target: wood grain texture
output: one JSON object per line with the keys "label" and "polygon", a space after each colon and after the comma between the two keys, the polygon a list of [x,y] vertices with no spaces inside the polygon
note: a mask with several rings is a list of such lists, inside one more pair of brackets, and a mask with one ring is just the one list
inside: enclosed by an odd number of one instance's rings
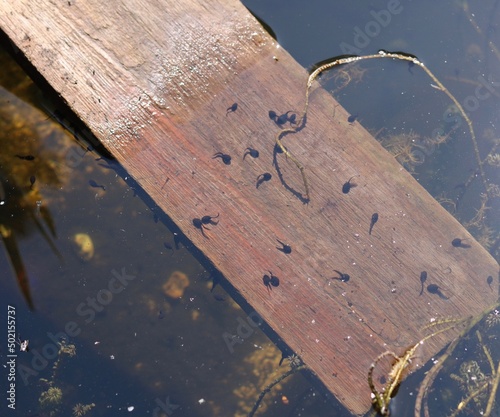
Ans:
{"label": "wood grain texture", "polygon": [[[485,277],[498,275],[498,264],[475,242],[469,250],[451,246],[452,238],[472,238],[358,123],[348,124],[346,112],[324,91],[317,88],[312,95],[306,128],[296,134],[287,136],[282,142],[304,164],[311,188],[311,202],[305,206],[294,194],[304,192],[301,177],[295,166],[281,155],[275,155],[279,173],[273,163],[274,136],[279,129],[268,116],[268,112],[302,111],[307,72],[273,41],[240,3],[234,0],[206,0],[198,2],[176,2],[168,0],[52,1],[12,0],[2,6],[0,26],[21,51],[135,179],[256,310],[349,410],[359,415],[371,406],[366,372],[376,356],[389,348],[401,353],[423,335],[421,328],[433,317],[464,316],[477,313],[495,301],[497,292],[490,290]],[[421,297],[419,274],[426,269],[429,282],[441,286],[449,301],[425,292]],[[219,213],[220,223],[201,234],[191,219]],[[447,335],[426,342],[420,353],[424,361],[445,345]],[[261,277],[270,270],[281,279],[281,285],[268,292]],[[357,186],[348,194],[341,193],[343,183],[358,173]],[[276,249],[276,238],[292,245],[293,253],[286,255]],[[232,155],[232,164],[227,166],[211,156],[218,151]],[[259,159],[241,157],[249,145],[261,151]],[[273,178],[256,189],[257,176],[269,171]],[[334,279],[336,270],[350,274],[347,284]],[[372,234],[367,234],[372,213],[380,213]],[[239,109],[226,115],[226,109],[237,101]]]}

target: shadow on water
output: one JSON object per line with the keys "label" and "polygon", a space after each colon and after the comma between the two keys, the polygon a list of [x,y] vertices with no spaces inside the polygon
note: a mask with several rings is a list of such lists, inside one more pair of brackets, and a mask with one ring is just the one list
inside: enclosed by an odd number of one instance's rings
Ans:
{"label": "shadow on water", "polygon": [[61,177],[64,173],[59,169],[61,156],[55,150],[57,141],[61,140],[62,131],[48,121],[43,113],[34,111],[33,108],[2,88],[0,92],[0,146],[2,150],[0,154],[0,235],[20,289],[30,309],[34,309],[29,282],[22,255],[19,250],[19,240],[36,233],[40,234],[56,256],[62,259],[54,241],[57,236],[54,221],[48,208],[43,204],[37,183],[42,182],[51,187],[62,187]]}

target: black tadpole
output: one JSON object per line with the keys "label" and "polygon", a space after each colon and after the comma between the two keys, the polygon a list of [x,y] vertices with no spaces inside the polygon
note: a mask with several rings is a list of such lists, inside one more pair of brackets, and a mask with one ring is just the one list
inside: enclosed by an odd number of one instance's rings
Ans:
{"label": "black tadpole", "polygon": [[275,119],[276,124],[281,125],[285,124],[288,120],[288,113],[285,113],[277,117],[276,121]]}
{"label": "black tadpole", "polygon": [[207,235],[204,233],[204,229],[209,230],[211,230],[205,226],[202,220],[203,219],[195,218],[192,221],[193,226],[201,231],[203,237],[209,239]]}
{"label": "black tadpole", "polygon": [[270,275],[265,274],[263,277],[263,281],[264,285],[268,288],[268,291],[273,289],[271,288],[273,287],[278,287],[280,283],[280,281],[278,277],[274,275],[273,274],[271,271],[268,271]]}
{"label": "black tadpole", "polygon": [[249,155],[253,158],[258,158],[259,156],[259,151],[250,147],[247,147],[243,155],[243,161],[247,155]]}
{"label": "black tadpole", "polygon": [[356,177],[360,175],[358,174],[359,175],[352,176],[348,181],[343,184],[342,191],[345,194],[349,193],[350,189],[355,187],[358,186],[354,183],[351,183],[351,180]]}
{"label": "black tadpole", "polygon": [[221,152],[218,152],[213,155],[212,159],[221,158],[222,162],[226,165],[230,165],[231,163],[231,156],[227,154],[225,154]]}
{"label": "black tadpole", "polygon": [[104,185],[100,184],[99,185],[96,181],[92,180],[89,180],[88,182],[91,187],[96,188],[101,188],[105,191],[106,189]]}
{"label": "black tadpole", "polygon": [[213,219],[217,219],[219,216],[219,212],[218,214],[213,216],[210,215],[206,215],[201,218],[201,222],[203,225],[207,225],[209,224],[213,225],[217,225],[218,223],[219,222]]}
{"label": "black tadpole", "polygon": [[429,293],[438,295],[441,299],[448,300],[449,298],[444,295],[441,291],[440,287],[438,285],[434,284],[430,284],[427,286],[427,290]]}
{"label": "black tadpole", "polygon": [[282,242],[278,239],[275,239],[283,246],[281,247],[276,247],[278,250],[286,254],[290,254],[292,251],[292,247]]}
{"label": "black tadpole", "polygon": [[378,213],[373,213],[373,216],[372,214],[369,230],[369,235],[371,235],[372,231],[373,228],[376,222],[377,222],[379,217]]}
{"label": "black tadpole", "polygon": [[279,115],[274,111],[270,110],[268,113],[270,119],[274,121],[278,126],[281,126],[288,122],[293,125],[294,124],[296,124],[297,120],[297,115],[291,110]]}
{"label": "black tadpole", "polygon": [[275,287],[278,287],[280,282],[279,278],[276,276],[270,271],[269,270],[270,276],[270,284]]}
{"label": "black tadpole", "polygon": [[468,239],[466,239],[454,238],[451,243],[453,247],[462,248],[469,248],[472,246],[468,244],[465,244],[464,241]]}
{"label": "black tadpole", "polygon": [[343,282],[348,282],[350,280],[350,276],[347,274],[341,272],[337,270],[334,270],[338,275],[339,273],[339,277],[334,277],[331,279],[339,280]]}
{"label": "black tadpole", "polygon": [[233,103],[230,107],[227,108],[226,113],[226,117],[229,113],[237,111],[238,105],[237,103]]}
{"label": "black tadpole", "polygon": [[272,176],[270,173],[267,172],[262,174],[257,177],[256,188],[258,189],[259,187],[263,182],[271,180]]}

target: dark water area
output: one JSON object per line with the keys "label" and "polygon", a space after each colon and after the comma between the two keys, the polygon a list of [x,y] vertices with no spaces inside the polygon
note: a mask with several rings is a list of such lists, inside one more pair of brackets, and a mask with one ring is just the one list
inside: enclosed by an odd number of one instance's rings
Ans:
{"label": "dark water area", "polygon": [[[123,169],[88,142],[89,136],[73,129],[5,52],[1,52],[0,128],[0,223],[3,246],[0,256],[2,334],[7,335],[7,318],[15,308],[15,336],[29,341],[29,352],[20,352],[16,343],[17,410],[5,415],[34,416],[247,416],[263,388],[290,368],[286,360],[280,367],[281,353],[220,285],[213,288],[213,272],[155,206],[142,195]],[[320,77],[320,82],[353,116],[353,122],[362,124],[499,260],[500,201],[500,6],[499,1],[468,2],[392,1],[311,2],[254,0],[243,3],[273,31],[280,45],[307,69],[323,59],[345,54],[369,55],[381,49],[415,54],[457,98],[472,121],[488,189],[478,174],[477,156],[465,121],[444,94],[432,87],[432,81],[418,68],[397,61],[366,61],[333,70]],[[444,395],[429,401],[432,416],[450,415],[464,395],[479,387],[475,382],[492,381],[495,376],[483,347],[488,340],[493,363],[498,363],[498,311],[486,315],[480,339],[473,333],[458,349],[467,353],[445,369],[449,372],[432,387]],[[351,415],[301,373],[296,373],[269,392],[256,416],[346,416]],[[403,383],[392,404],[394,416],[413,416],[418,389],[424,377],[422,369]],[[23,264],[34,309],[30,311],[12,263]],[[477,397],[467,409],[471,416],[485,410],[485,398]],[[0,350],[3,365],[8,361],[5,337]],[[13,213],[4,214],[11,201],[15,201]],[[1,389],[7,391],[7,375],[0,382]],[[490,416],[500,415],[497,404]]]}

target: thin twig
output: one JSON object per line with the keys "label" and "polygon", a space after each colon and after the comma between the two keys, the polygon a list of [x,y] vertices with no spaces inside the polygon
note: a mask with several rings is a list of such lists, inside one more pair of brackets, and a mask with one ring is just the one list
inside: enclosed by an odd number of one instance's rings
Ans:
{"label": "thin twig", "polygon": [[435,361],[435,365],[429,370],[426,376],[420,385],[415,404],[414,417],[421,417],[421,412],[422,406],[424,406],[425,416],[429,416],[427,405],[427,399],[428,391],[448,357],[453,353],[459,343],[471,329],[483,319],[488,314],[500,306],[500,302],[498,302],[489,307],[476,316],[470,319],[467,325],[460,333],[450,344],[444,353]]}
{"label": "thin twig", "polygon": [[303,368],[305,366],[302,364],[295,367],[293,367],[282,375],[276,379],[267,386],[264,389],[260,394],[255,404],[252,409],[248,415],[248,417],[253,417],[264,397],[273,387],[286,378],[296,372]]}
{"label": "thin twig", "polygon": [[472,123],[470,119],[459,102],[436,77],[416,56],[399,52],[390,52],[381,50],[376,54],[361,56],[342,56],[328,61],[324,64],[320,65],[310,74],[306,85],[304,109],[295,127],[285,128],[278,132],[275,138],[276,143],[285,155],[293,161],[301,173],[305,190],[305,199],[309,202],[310,196],[308,182],[305,174],[304,167],[284,146],[281,141],[284,134],[295,133],[303,127],[309,105],[309,99],[311,87],[314,81],[322,72],[337,66],[369,59],[378,59],[383,58],[396,59],[408,61],[422,68],[435,84],[435,88],[445,93],[455,105],[466,122],[468,126],[479,171],[486,192],[488,192],[487,182]]}

